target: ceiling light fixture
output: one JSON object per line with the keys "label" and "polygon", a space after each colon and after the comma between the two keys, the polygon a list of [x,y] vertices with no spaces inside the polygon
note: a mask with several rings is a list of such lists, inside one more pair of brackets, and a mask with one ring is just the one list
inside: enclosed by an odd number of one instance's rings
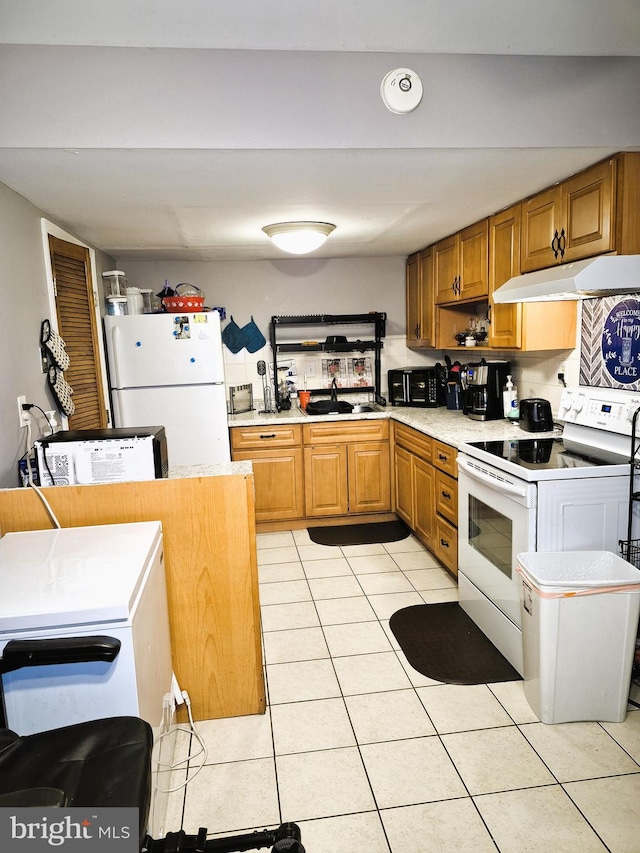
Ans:
{"label": "ceiling light fixture", "polygon": [[298,254],[306,254],[313,251],[321,246],[336,226],[325,222],[301,221],[299,222],[282,222],[265,226],[262,230],[273,240],[274,244],[287,253]]}

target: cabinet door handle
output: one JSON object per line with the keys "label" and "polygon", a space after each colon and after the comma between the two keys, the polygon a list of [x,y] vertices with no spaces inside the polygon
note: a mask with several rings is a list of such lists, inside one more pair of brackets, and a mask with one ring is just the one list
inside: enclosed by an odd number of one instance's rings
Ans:
{"label": "cabinet door handle", "polygon": [[456,287],[457,277],[453,279],[452,286],[452,290],[455,295],[456,293]]}
{"label": "cabinet door handle", "polygon": [[441,495],[444,499],[449,500],[451,499],[451,494],[443,491],[441,491]]}
{"label": "cabinet door handle", "polygon": [[565,253],[565,244],[566,246],[565,231],[563,227],[560,233],[560,237],[558,243],[561,258],[563,258]]}
{"label": "cabinet door handle", "polygon": [[269,439],[276,438],[276,434],[274,433],[272,434],[262,434],[260,435],[260,439]]}
{"label": "cabinet door handle", "polygon": [[554,236],[551,243],[551,248],[554,254],[554,258],[557,259],[559,251],[559,237],[557,229],[554,233]]}
{"label": "cabinet door handle", "polygon": [[448,460],[448,456],[440,453],[438,453],[438,459],[443,462],[449,461]]}
{"label": "cabinet door handle", "polygon": [[448,541],[442,538],[440,540],[440,545],[443,547],[449,548],[449,544]]}
{"label": "cabinet door handle", "polygon": [[420,327],[419,323],[417,323],[415,329],[415,335],[416,339],[419,339],[420,337]]}

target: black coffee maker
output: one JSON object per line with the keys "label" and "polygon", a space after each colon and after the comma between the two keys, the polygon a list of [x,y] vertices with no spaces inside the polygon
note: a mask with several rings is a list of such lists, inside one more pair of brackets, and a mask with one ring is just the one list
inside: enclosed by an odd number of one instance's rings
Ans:
{"label": "black coffee maker", "polygon": [[483,358],[480,362],[464,365],[461,372],[461,381],[463,389],[463,413],[472,419],[482,421],[499,419],[504,417],[502,392],[507,380],[507,376],[511,374],[510,362],[502,360],[487,361]]}

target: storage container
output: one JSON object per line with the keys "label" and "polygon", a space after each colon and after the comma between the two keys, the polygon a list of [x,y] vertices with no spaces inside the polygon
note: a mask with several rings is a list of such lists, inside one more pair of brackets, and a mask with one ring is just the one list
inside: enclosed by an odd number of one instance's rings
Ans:
{"label": "storage container", "polygon": [[113,296],[124,296],[127,287],[125,273],[119,270],[111,270],[102,273],[103,284],[105,296],[107,298]]}
{"label": "storage container", "polygon": [[521,576],[521,605],[524,670],[524,693],[533,710],[544,724],[591,720],[622,722],[626,716],[640,607],[640,571],[617,555],[609,551],[523,552],[517,556],[518,571]]}
{"label": "storage container", "polygon": [[153,313],[154,309],[153,304],[153,293],[151,289],[140,289],[143,301],[143,313]]}
{"label": "storage container", "polygon": [[107,310],[107,315],[124,315],[128,314],[128,302],[126,296],[112,296],[106,298]]}
{"label": "storage container", "polygon": [[136,287],[126,287],[126,295],[128,306],[128,314],[133,315],[138,315],[144,313],[144,300],[141,291]]}

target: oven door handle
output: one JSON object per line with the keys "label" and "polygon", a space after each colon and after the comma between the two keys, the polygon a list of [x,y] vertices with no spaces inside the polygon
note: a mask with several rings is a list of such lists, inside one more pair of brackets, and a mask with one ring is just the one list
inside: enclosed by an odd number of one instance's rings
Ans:
{"label": "oven door handle", "polygon": [[457,464],[459,470],[497,491],[525,498],[527,497],[529,490],[528,484],[519,486],[504,480],[493,477],[469,465],[466,459],[461,461],[458,457]]}

